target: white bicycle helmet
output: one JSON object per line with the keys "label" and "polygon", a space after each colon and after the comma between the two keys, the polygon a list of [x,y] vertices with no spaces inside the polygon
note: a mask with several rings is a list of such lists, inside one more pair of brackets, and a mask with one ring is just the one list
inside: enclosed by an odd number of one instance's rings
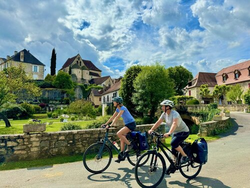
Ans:
{"label": "white bicycle helmet", "polygon": [[174,106],[174,105],[173,101],[167,100],[165,100],[161,102],[160,105],[170,106],[172,109]]}

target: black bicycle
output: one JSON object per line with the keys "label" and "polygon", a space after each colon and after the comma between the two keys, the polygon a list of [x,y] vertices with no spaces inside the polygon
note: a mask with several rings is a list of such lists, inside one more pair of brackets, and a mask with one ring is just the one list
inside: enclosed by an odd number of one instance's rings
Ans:
{"label": "black bicycle", "polygon": [[[83,164],[86,169],[90,172],[95,174],[100,173],[106,170],[109,166],[113,157],[113,155],[112,151],[113,151],[119,155],[120,153],[119,149],[115,146],[109,138],[109,128],[107,128],[106,131],[104,138],[99,141],[98,142],[91,145],[87,148],[83,155]],[[134,166],[141,155],[141,153],[140,149],[135,145],[138,143],[137,138],[132,138],[131,133],[128,133],[127,138],[129,140],[133,143],[133,149],[126,153],[125,157],[127,158],[130,164]]]}
{"label": "black bicycle", "polygon": [[[190,159],[187,163],[181,164],[182,156],[179,152],[177,156],[175,163],[165,150],[165,149],[172,153],[170,149],[161,142],[161,138],[163,138],[163,134],[160,134],[156,132],[152,132],[152,136],[156,137],[156,145],[153,150],[149,150],[140,157],[136,164],[135,169],[135,177],[138,184],[142,187],[156,187],[160,184],[163,179],[165,174],[173,173],[177,170],[180,170],[180,173],[186,178],[190,179],[194,178],[198,175],[202,168],[202,164],[195,162],[195,157],[191,149],[191,143],[184,142],[180,145],[184,148],[183,149]],[[161,150],[165,156],[168,160],[170,164],[168,168],[167,168],[165,160],[161,153],[160,154]],[[146,161],[145,163],[145,159],[147,159]]]}

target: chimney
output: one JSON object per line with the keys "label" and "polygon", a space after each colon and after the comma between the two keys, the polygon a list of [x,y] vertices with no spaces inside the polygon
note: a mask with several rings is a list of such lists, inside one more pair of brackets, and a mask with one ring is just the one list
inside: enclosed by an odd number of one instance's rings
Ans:
{"label": "chimney", "polygon": [[24,51],[21,51],[20,54],[20,61],[23,62],[24,60]]}
{"label": "chimney", "polygon": [[16,51],[14,51],[14,55],[15,55],[19,52]]}
{"label": "chimney", "polygon": [[7,60],[11,59],[10,58],[9,54],[8,56],[7,54]]}

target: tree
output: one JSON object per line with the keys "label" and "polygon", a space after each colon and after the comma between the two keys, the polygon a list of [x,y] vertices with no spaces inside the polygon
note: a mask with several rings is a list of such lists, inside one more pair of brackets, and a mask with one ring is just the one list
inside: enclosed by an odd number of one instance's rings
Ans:
{"label": "tree", "polygon": [[63,71],[59,71],[56,77],[53,82],[53,84],[56,88],[63,89],[72,89],[74,86],[73,82],[70,75],[67,73]]}
{"label": "tree", "polygon": [[250,105],[250,89],[248,89],[248,90],[244,95],[245,104],[246,104]]}
{"label": "tree", "polygon": [[206,84],[204,84],[200,86],[200,94],[202,97],[203,98],[211,98],[210,90],[208,89],[208,85]]}
{"label": "tree", "polygon": [[77,85],[81,88],[83,97],[84,99],[88,99],[87,98],[89,95],[92,89],[103,89],[103,87],[95,84],[85,85],[87,84],[79,84]]}
{"label": "tree", "polygon": [[50,66],[51,70],[51,74],[52,76],[56,74],[56,57],[55,48],[53,48],[51,58],[51,68]]}
{"label": "tree", "polygon": [[238,84],[231,86],[229,91],[227,92],[226,96],[228,101],[232,101],[232,102],[237,104],[238,103],[236,102],[241,100],[241,97],[243,93],[243,91],[240,85]]}
{"label": "tree", "polygon": [[138,111],[143,113],[145,115],[149,115],[149,116],[151,123],[159,106],[160,101],[161,101],[170,97],[174,95],[174,88],[173,90],[174,85],[170,78],[169,78],[168,74],[164,66],[157,64],[156,65],[150,66],[146,66],[142,67],[142,71],[139,73],[134,82],[134,86],[135,92],[132,97],[133,102],[136,106]]}
{"label": "tree", "polygon": [[[37,87],[35,83],[31,81],[27,75],[26,74],[22,66],[18,66],[20,67],[11,67],[7,68],[0,72],[0,109],[1,109],[3,105],[15,101],[15,99],[25,99],[37,97],[41,95],[41,91],[39,87]],[[6,126],[6,127],[11,125],[10,124],[7,118],[2,114],[1,115],[5,122]]]}
{"label": "tree", "polygon": [[183,88],[189,83],[187,82],[193,79],[193,77],[192,73],[185,68],[181,66],[174,66],[176,67],[171,67],[167,69],[170,79],[172,79],[172,80],[174,84],[174,89],[176,94],[179,95],[183,95]]}
{"label": "tree", "polygon": [[228,91],[229,91],[229,87],[225,85],[216,85],[212,93],[212,95],[214,99],[215,102],[216,100],[218,104],[220,98],[223,96],[225,96]]}
{"label": "tree", "polygon": [[133,114],[138,114],[138,112],[136,112],[136,107],[133,103],[132,100],[132,96],[134,93],[135,92],[134,85],[133,85],[136,78],[141,71],[142,69],[142,67],[138,65],[137,66],[133,66],[131,67],[126,71],[124,76],[121,81],[121,87],[119,93],[119,94],[123,99],[124,103],[129,110],[130,108],[130,112]]}

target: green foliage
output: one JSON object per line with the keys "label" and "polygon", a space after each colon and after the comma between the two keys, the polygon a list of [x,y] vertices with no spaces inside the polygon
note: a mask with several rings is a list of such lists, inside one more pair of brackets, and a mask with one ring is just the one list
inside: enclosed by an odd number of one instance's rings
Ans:
{"label": "green foliage", "polygon": [[209,111],[210,110],[219,108],[218,107],[218,104],[216,103],[210,103],[208,106]]}
{"label": "green foliage", "polygon": [[57,112],[53,112],[52,114],[52,118],[58,118],[58,113]]}
{"label": "green foliage", "polygon": [[229,90],[226,95],[228,101],[232,101],[232,103],[236,104],[238,103],[236,102],[241,100],[242,93],[243,95],[243,90],[239,84],[237,84],[232,86],[231,86]]}
{"label": "green foliage", "polygon": [[34,105],[32,105],[27,103],[23,103],[22,102],[21,107],[25,109],[28,115],[31,116],[35,113],[35,110]]}
{"label": "green foliage", "polygon": [[25,109],[19,105],[15,104],[7,104],[9,105],[4,105],[1,110],[1,114],[2,112],[7,118],[12,119],[22,119],[20,118],[24,119],[29,117],[32,115],[29,115]]}
{"label": "green foliage", "polygon": [[210,90],[208,89],[208,85],[206,84],[204,84],[200,86],[200,95],[204,98],[211,98]]}
{"label": "green foliage", "polygon": [[176,94],[179,95],[183,95],[183,88],[189,83],[187,82],[193,79],[193,77],[192,73],[185,68],[181,66],[174,66],[176,67],[171,67],[167,69],[168,73],[170,78],[174,84],[174,89]]}
{"label": "green foliage", "polygon": [[80,130],[83,128],[81,126],[76,124],[70,123],[66,123],[61,127],[61,131],[74,130]]}
{"label": "green foliage", "polygon": [[52,118],[52,112],[47,112],[47,114],[48,118]]}
{"label": "green foliage", "polygon": [[216,85],[214,88],[212,95],[214,99],[214,101],[216,101],[218,103],[220,97],[224,96],[229,90],[230,89],[229,86],[225,85]]}
{"label": "green foliage", "polygon": [[185,105],[187,100],[193,99],[195,97],[190,96],[186,96],[180,95],[182,96],[174,96],[169,99],[173,101],[175,105]]}
{"label": "green foliage", "polygon": [[91,85],[83,84],[78,84],[78,87],[79,85],[82,91],[83,98],[86,99],[89,95],[92,89],[103,89],[103,87],[95,84],[89,84]]}
{"label": "green foliage", "polygon": [[91,102],[89,101],[81,100],[77,100],[75,101],[70,104],[68,108],[68,112],[74,114],[82,114],[83,116],[87,116],[91,118],[95,118],[96,116],[96,112]]}
{"label": "green foliage", "polygon": [[244,97],[245,104],[246,104],[250,105],[250,89],[248,89],[248,91],[244,94],[243,99]]}
{"label": "green foliage", "polygon": [[48,73],[46,77],[45,77],[44,81],[49,83],[53,83],[56,77],[56,75],[53,75],[53,76],[49,74]]}
{"label": "green foliage", "polygon": [[190,134],[197,134],[199,131],[199,126],[194,124],[190,127]]}
{"label": "green foliage", "polygon": [[134,82],[136,78],[141,71],[142,70],[142,66],[136,65],[138,66],[133,66],[126,70],[125,74],[121,81],[121,87],[119,93],[119,94],[123,99],[124,105],[129,109],[132,114],[136,114],[136,106],[137,105],[133,104],[132,99],[133,94],[135,93]]}
{"label": "green foliage", "polygon": [[160,102],[165,99],[169,98],[174,95],[173,83],[170,79],[166,70],[165,67],[158,64],[155,65],[142,67],[142,71],[138,74],[134,83],[135,92],[132,97],[133,104],[135,104],[138,111],[141,112],[145,115],[149,114],[151,121],[154,117]]}
{"label": "green foliage", "polygon": [[53,84],[56,88],[63,89],[73,89],[74,85],[70,75],[67,73],[63,71],[59,71],[54,81],[53,80]]}
{"label": "green foliage", "polygon": [[199,100],[195,99],[191,99],[187,101],[186,104],[189,105],[194,105],[199,104]]}
{"label": "green foliage", "polygon": [[96,120],[85,127],[88,129],[93,128],[100,128],[102,124],[104,124],[109,120],[110,116],[105,116],[103,117],[102,117],[97,120]]}

